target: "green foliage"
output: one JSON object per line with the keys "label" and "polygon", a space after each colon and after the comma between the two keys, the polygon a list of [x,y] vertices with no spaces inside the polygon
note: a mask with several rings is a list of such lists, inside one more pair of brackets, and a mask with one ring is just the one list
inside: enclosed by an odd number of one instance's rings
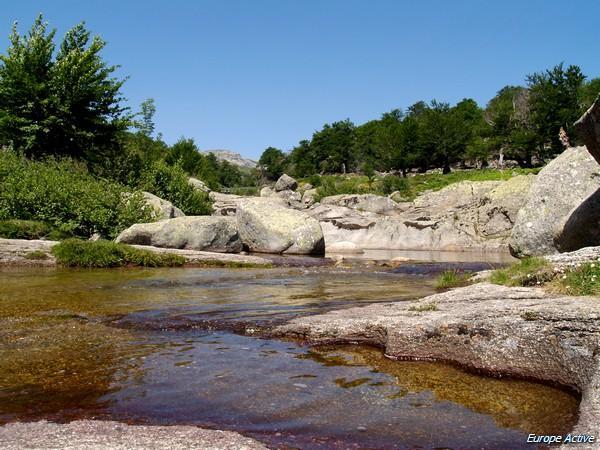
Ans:
{"label": "green foliage", "polygon": [[28,253],[24,255],[24,258],[30,260],[45,260],[49,258],[48,254],[45,252],[40,250],[36,250]]}
{"label": "green foliage", "polygon": [[439,275],[436,281],[435,289],[441,290],[464,286],[470,284],[471,275],[467,273],[461,271],[455,270],[448,270]]}
{"label": "green foliage", "polygon": [[600,295],[600,262],[588,263],[577,266],[558,275],[552,283],[550,287],[552,291],[564,294],[577,296]]}
{"label": "green foliage", "polygon": [[47,159],[42,161],[32,161],[11,151],[0,151],[0,220],[15,219],[44,222],[64,235],[88,237],[95,233],[112,238],[125,228],[137,222],[151,221],[152,214],[139,193],[133,194],[125,201],[126,188],[119,184],[95,178],[89,174],[85,168],[70,160]]}
{"label": "green foliage", "polygon": [[29,240],[34,239],[40,239],[48,236],[52,229],[46,223],[37,221],[12,219],[10,220],[0,220],[0,237],[10,239],[25,239]]}
{"label": "green foliage", "polygon": [[287,163],[285,154],[280,150],[273,147],[268,147],[262,154],[258,162],[263,176],[268,180],[276,180],[285,172]]}
{"label": "green foliage", "polygon": [[523,259],[507,268],[494,270],[491,275],[490,280],[492,283],[510,286],[528,286],[540,284],[550,280],[554,275],[550,269],[550,265],[545,259],[536,257],[529,257]]}
{"label": "green foliage", "polygon": [[381,194],[388,195],[392,193],[397,191],[401,193],[405,193],[409,192],[410,188],[410,184],[407,178],[405,178],[393,175],[387,175],[382,178],[379,186],[379,190]]}
{"label": "green foliage", "polygon": [[321,198],[334,195],[349,194],[364,194],[373,191],[366,176],[358,176],[350,175],[348,176],[324,176],[320,177],[320,181],[315,200],[318,202]]}
{"label": "green foliage", "polygon": [[56,53],[54,43],[55,31],[47,31],[47,25],[39,15],[27,35],[19,35],[15,24],[10,39],[10,45],[6,54],[0,56],[0,144],[22,151],[28,156],[65,155],[85,159],[92,164],[115,153],[117,135],[129,125],[128,109],[120,106],[123,81],[112,77],[116,67],[107,65],[99,55],[106,43],[98,37],[91,37],[83,22],[68,30]]}
{"label": "green foliage", "polygon": [[68,239],[54,246],[52,252],[59,264],[70,267],[97,268],[119,267],[130,265],[149,267],[163,267],[180,266],[185,263],[185,258],[178,255],[163,253],[154,253],[147,250],[142,250],[123,244],[101,240],[93,242],[76,239]]}
{"label": "green foliage", "polygon": [[410,311],[416,312],[420,312],[437,311],[438,309],[437,304],[434,302],[430,302],[432,303],[420,304],[415,306],[411,306],[407,309]]}
{"label": "green foliage", "polygon": [[150,166],[143,174],[139,187],[143,190],[151,192],[155,195],[171,202],[182,210],[187,215],[208,215],[212,213],[211,202],[206,193],[195,189],[188,183],[188,176],[182,168],[178,165],[169,165],[162,161],[157,161]]}
{"label": "green foliage", "polygon": [[150,98],[141,103],[140,110],[139,116],[141,116],[141,120],[135,124],[140,132],[145,136],[149,137],[153,134],[155,126],[153,118],[156,112],[156,107],[154,103],[154,99]]}

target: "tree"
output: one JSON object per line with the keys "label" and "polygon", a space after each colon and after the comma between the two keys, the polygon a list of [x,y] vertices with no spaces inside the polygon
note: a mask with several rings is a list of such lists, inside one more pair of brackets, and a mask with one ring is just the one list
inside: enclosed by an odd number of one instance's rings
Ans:
{"label": "tree", "polygon": [[87,159],[91,164],[107,158],[118,150],[118,135],[129,126],[131,117],[127,114],[128,108],[121,106],[122,97],[120,91],[124,81],[111,77],[117,67],[108,65],[99,55],[106,43],[97,36],[90,39],[90,33],[82,22],[67,32],[53,60],[55,30],[47,32],[47,25],[40,14],[36,19],[29,33],[23,36],[18,34],[16,23],[13,29],[7,54],[0,56],[0,144],[11,145],[31,156],[39,156],[49,154],[65,155]]}
{"label": "tree", "polygon": [[355,125],[348,119],[343,121],[335,122],[331,124],[325,124],[321,130],[313,134],[310,145],[316,159],[317,166],[322,173],[344,173],[355,169],[355,161],[352,152],[355,142]]}
{"label": "tree", "polygon": [[156,108],[153,98],[149,98],[140,104],[140,108],[141,110],[139,114],[141,116],[141,120],[136,124],[139,131],[146,136],[150,137],[153,133],[155,128],[154,120],[153,119],[156,112]]}
{"label": "tree", "polygon": [[572,124],[578,119],[582,112],[582,104],[580,96],[585,77],[578,66],[570,65],[565,69],[562,63],[548,70],[527,76],[528,86],[531,93],[530,104],[533,124],[537,133],[543,142],[550,145],[552,153],[558,153],[562,151],[562,145],[558,138],[559,131],[562,126],[568,133],[572,130]]}
{"label": "tree", "polygon": [[286,164],[286,157],[282,150],[272,147],[268,147],[262,154],[259,160],[260,169],[264,177],[270,180],[276,180],[284,173]]}
{"label": "tree", "polygon": [[378,153],[380,162],[383,166],[383,170],[400,170],[404,176],[412,163],[412,159],[413,155],[409,152],[410,147],[405,140],[402,111],[397,108],[387,113],[384,113],[380,119],[378,129],[376,134],[378,146],[380,150]]}

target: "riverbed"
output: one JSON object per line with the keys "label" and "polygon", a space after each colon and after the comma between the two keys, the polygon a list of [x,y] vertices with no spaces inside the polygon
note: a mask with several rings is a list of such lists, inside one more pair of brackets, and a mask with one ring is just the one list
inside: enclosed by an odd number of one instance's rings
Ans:
{"label": "riverbed", "polygon": [[434,293],[434,275],[445,267],[465,264],[474,269],[476,261],[402,265],[402,270],[392,267],[360,264],[348,267],[300,267],[265,269],[216,269],[196,268],[92,270],[42,269],[3,269],[0,274],[0,421],[99,419],[148,424],[188,424],[238,431],[272,445],[299,448],[410,448],[415,446],[454,448],[523,448],[527,433],[563,434],[577,421],[578,398],[565,390],[525,381],[481,377],[448,365],[426,362],[402,362],[386,359],[380,349],[361,346],[310,347],[294,341],[266,339],[261,331],[297,316],[371,303],[408,300]]}

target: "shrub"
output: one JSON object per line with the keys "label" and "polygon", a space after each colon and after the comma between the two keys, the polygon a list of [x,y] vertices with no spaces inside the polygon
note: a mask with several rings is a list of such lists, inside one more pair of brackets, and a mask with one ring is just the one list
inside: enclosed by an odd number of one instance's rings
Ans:
{"label": "shrub", "polygon": [[24,255],[24,258],[30,260],[44,260],[48,259],[48,254],[45,252],[40,250],[36,250],[28,253]]}
{"label": "shrub", "polygon": [[317,190],[316,201],[320,201],[321,198],[329,196],[345,194],[363,194],[368,193],[372,190],[368,183],[367,177],[353,176],[333,176],[322,176],[320,179],[320,185]]}
{"label": "shrub", "polygon": [[379,186],[379,190],[383,195],[388,195],[396,191],[403,193],[410,191],[410,187],[407,179],[399,176],[393,175],[387,175],[382,178]]}
{"label": "shrub", "polygon": [[152,220],[152,211],[145,203],[140,193],[135,193],[124,202],[125,187],[117,183],[95,178],[87,172],[85,167],[68,159],[59,160],[51,159],[35,161],[29,160],[11,151],[0,151],[0,220],[15,219],[43,222],[57,231],[57,235],[88,237],[95,233],[112,238],[125,228],[135,223]]}
{"label": "shrub", "polygon": [[437,278],[435,287],[439,290],[452,288],[457,287],[465,286],[470,284],[470,274],[466,273],[456,270],[449,270],[444,272]]}
{"label": "shrub", "polygon": [[148,167],[143,173],[140,188],[171,202],[183,211],[186,215],[209,215],[212,211],[211,202],[206,193],[195,189],[188,182],[189,177],[179,165],[169,165],[162,161],[157,161]]}
{"label": "shrub", "polygon": [[51,232],[51,228],[45,223],[37,221],[12,219],[10,220],[4,220],[0,221],[0,237],[10,239],[40,239],[47,236]]}
{"label": "shrub", "polygon": [[186,259],[178,255],[163,253],[154,253],[147,250],[141,250],[124,244],[101,240],[97,241],[87,241],[76,239],[68,239],[52,247],[52,252],[59,264],[71,267],[97,268],[118,267],[130,265],[149,267],[182,266]]}

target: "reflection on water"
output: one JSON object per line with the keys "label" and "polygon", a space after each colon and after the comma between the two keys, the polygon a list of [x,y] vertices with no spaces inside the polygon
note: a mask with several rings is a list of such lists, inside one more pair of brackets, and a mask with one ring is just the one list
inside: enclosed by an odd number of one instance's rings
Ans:
{"label": "reflection on water", "polygon": [[90,417],[163,424],[186,423],[232,429],[248,433],[273,444],[304,448],[346,448],[350,446],[389,448],[412,446],[441,447],[523,448],[525,433],[564,433],[575,421],[578,401],[563,391],[532,383],[491,379],[472,375],[442,364],[388,361],[378,349],[359,347],[308,348],[292,342],[261,339],[228,333],[228,325],[237,322],[266,324],[298,315],[377,301],[401,300],[432,293],[432,282],[426,270],[413,275],[384,272],[378,269],[347,271],[320,267],[264,270],[187,269],[84,271],[50,270],[0,271],[0,421],[47,418],[57,420]]}

